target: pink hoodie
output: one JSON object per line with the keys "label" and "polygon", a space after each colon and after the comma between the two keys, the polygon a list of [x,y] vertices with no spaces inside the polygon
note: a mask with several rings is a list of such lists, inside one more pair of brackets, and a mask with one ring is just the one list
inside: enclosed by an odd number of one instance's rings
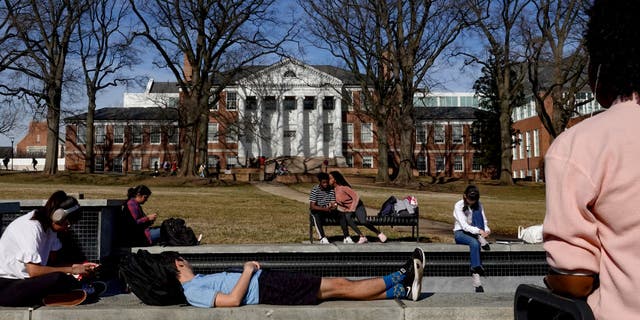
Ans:
{"label": "pink hoodie", "polygon": [[335,192],[336,202],[343,211],[350,212],[355,212],[359,201],[359,196],[354,190],[347,186],[336,185],[334,188]]}
{"label": "pink hoodie", "polygon": [[546,193],[546,215],[544,221],[544,247],[547,252],[547,260],[551,267],[564,271],[597,273],[600,277],[600,287],[588,297],[588,301],[597,319],[640,319],[640,311],[640,204],[640,106],[634,100],[614,104],[610,109],[567,130],[555,140],[545,157]]}

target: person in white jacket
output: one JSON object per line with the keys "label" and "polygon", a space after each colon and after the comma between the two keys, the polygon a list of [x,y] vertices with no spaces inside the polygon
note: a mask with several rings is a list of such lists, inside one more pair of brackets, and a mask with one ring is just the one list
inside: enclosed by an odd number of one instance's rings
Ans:
{"label": "person in white jacket", "polygon": [[479,276],[485,275],[480,256],[480,249],[491,250],[486,239],[491,232],[482,205],[479,200],[480,194],[477,186],[469,185],[463,194],[463,199],[457,202],[454,207],[453,214],[455,219],[454,230],[454,239],[457,244],[461,244],[468,245],[470,249],[470,266],[473,280],[473,284],[476,292],[484,292]]}

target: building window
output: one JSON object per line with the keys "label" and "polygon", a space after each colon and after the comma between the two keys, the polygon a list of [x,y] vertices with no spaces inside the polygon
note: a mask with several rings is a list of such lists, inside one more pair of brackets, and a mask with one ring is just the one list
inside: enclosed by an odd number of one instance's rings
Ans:
{"label": "building window", "polygon": [[132,170],[135,171],[139,171],[143,168],[141,168],[142,164],[142,159],[139,157],[137,157],[132,159]]}
{"label": "building window", "polygon": [[296,131],[294,130],[285,130],[284,133],[284,137],[287,138],[294,138],[296,135]]}
{"label": "building window", "polygon": [[226,161],[227,167],[235,167],[238,163],[238,161],[237,156],[229,155],[226,156]]}
{"label": "building window", "polygon": [[229,110],[237,110],[237,97],[236,92],[227,92],[226,103],[226,109]]}
{"label": "building window", "polygon": [[143,142],[143,127],[139,125],[135,125],[131,127],[132,133],[132,143],[135,144],[142,144]]}
{"label": "building window", "polygon": [[512,151],[512,160],[517,160],[518,156],[517,154],[517,150],[518,140],[517,142],[515,136],[512,136],[512,144],[513,142]]}
{"label": "building window", "polygon": [[305,96],[303,102],[303,109],[306,110],[311,110],[315,109],[315,97],[313,96]]}
{"label": "building window", "polygon": [[151,126],[150,129],[150,143],[153,144],[160,144],[161,142],[161,131],[159,126]]}
{"label": "building window", "polygon": [[526,131],[525,134],[525,142],[526,158],[530,158],[531,156],[531,135],[529,131]]}
{"label": "building window", "polygon": [[124,142],[125,131],[125,127],[121,125],[116,125],[114,128],[114,143],[117,144],[123,144]]}
{"label": "building window", "polygon": [[275,110],[277,109],[277,105],[275,96],[266,96],[263,101],[265,110]]}
{"label": "building window", "polygon": [[225,133],[225,139],[226,143],[236,143],[238,140],[237,132],[236,131],[229,128]]}
{"label": "building window", "polygon": [[443,172],[445,168],[445,157],[441,155],[440,156],[436,156],[435,161],[435,168],[437,172]]}
{"label": "building window", "polygon": [[296,101],[295,97],[291,96],[286,96],[283,101],[283,106],[284,110],[295,110],[296,108]]}
{"label": "building window", "polygon": [[353,156],[350,154],[346,155],[345,156],[345,162],[347,166],[348,167],[352,168],[353,166]]}
{"label": "building window", "polygon": [[445,125],[443,124],[435,124],[434,127],[434,143],[439,144],[443,144],[445,141]]}
{"label": "building window", "polygon": [[452,143],[455,144],[462,144],[463,142],[463,129],[462,125],[458,124],[452,126]]}
{"label": "building window", "polygon": [[101,156],[96,154],[94,162],[94,170],[100,172],[104,171],[104,157]]}
{"label": "building window", "polygon": [[424,126],[420,125],[419,124],[416,128],[416,140],[417,144],[426,144],[427,140],[426,139],[426,131]]}
{"label": "building window", "polygon": [[323,109],[326,110],[331,110],[335,109],[335,104],[334,97],[332,96],[327,96],[323,98]]}
{"label": "building window", "polygon": [[179,140],[179,133],[177,129],[178,128],[171,126],[173,127],[169,127],[167,131],[167,138],[169,143],[172,144],[177,144]]}
{"label": "building window", "polygon": [[79,144],[86,144],[86,126],[79,124],[77,124],[76,127],[76,142]]}
{"label": "building window", "polygon": [[113,159],[113,172],[123,172],[123,161],[121,157],[117,157]]}
{"label": "building window", "polygon": [[283,77],[288,78],[295,78],[296,76],[295,72],[291,70],[287,70],[283,75]]}
{"label": "building window", "polygon": [[417,159],[416,166],[418,171],[421,172],[426,172],[427,170],[427,168],[426,163],[427,165],[426,157],[423,155],[419,155]]}
{"label": "building window", "polygon": [[323,125],[323,142],[329,142],[333,140],[332,138],[333,136],[333,124],[331,123],[326,123],[324,124]]}
{"label": "building window", "polygon": [[353,143],[353,135],[354,137],[353,129],[353,125],[352,123],[348,123],[344,125],[343,130],[343,142],[349,143]]}
{"label": "building window", "polygon": [[103,126],[95,126],[95,143],[98,144],[104,144],[105,140],[105,127]]}
{"label": "building window", "polygon": [[471,130],[471,143],[475,145],[480,144],[481,140],[480,131],[481,130],[477,128],[473,128],[475,129]]}
{"label": "building window", "polygon": [[362,167],[365,168],[373,168],[373,156],[363,156],[363,160]]}
{"label": "building window", "polygon": [[533,134],[533,153],[535,157],[539,157],[540,155],[539,133],[539,129],[534,129]]}
{"label": "building window", "polygon": [[167,108],[177,109],[179,105],[179,98],[177,97],[169,97],[167,100]]}
{"label": "building window", "polygon": [[248,96],[246,99],[246,106],[245,106],[247,110],[256,110],[257,108],[257,97],[255,96]]}
{"label": "building window", "polygon": [[518,136],[518,147],[519,159],[524,159],[524,146],[522,133],[519,133]]}
{"label": "building window", "polygon": [[365,143],[369,143],[373,142],[373,138],[372,125],[371,123],[363,123],[361,126],[361,142]]}
{"label": "building window", "polygon": [[218,142],[218,123],[210,123],[208,124],[208,128],[207,139],[208,143],[214,143]]}
{"label": "building window", "polygon": [[473,156],[472,163],[472,171],[477,172],[481,171],[482,170],[482,166],[480,163],[480,158],[479,156],[474,154]]}
{"label": "building window", "polygon": [[160,166],[160,158],[158,157],[151,157],[149,163],[149,168],[155,170],[156,166],[159,170]]}
{"label": "building window", "polygon": [[460,155],[456,155],[454,158],[453,168],[455,172],[462,172],[464,169],[464,164],[463,157]]}

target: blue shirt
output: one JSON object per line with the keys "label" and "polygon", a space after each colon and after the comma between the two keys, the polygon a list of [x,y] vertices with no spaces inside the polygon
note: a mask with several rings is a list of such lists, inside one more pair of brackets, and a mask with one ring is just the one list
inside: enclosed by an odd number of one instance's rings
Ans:
{"label": "blue shirt", "polygon": [[[214,307],[213,302],[218,292],[225,294],[230,294],[241,276],[241,273],[230,273],[225,272],[207,275],[198,274],[191,280],[182,284],[184,290],[184,294],[188,302],[193,306],[207,308]],[[247,292],[242,300],[241,305],[259,304],[259,293],[258,278],[263,270],[257,270],[253,275],[250,281]]]}

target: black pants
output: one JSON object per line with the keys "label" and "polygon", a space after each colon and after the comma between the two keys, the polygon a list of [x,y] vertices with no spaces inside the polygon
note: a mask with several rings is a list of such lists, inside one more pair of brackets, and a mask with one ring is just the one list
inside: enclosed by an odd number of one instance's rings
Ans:
{"label": "black pants", "polygon": [[75,288],[79,288],[79,282],[72,276],[62,272],[56,272],[47,274],[41,276],[23,279],[12,279],[0,278],[0,306],[4,306],[13,307],[38,305],[42,304],[42,298],[50,294],[67,292]]}
{"label": "black pants", "polygon": [[348,228],[345,220],[344,224],[343,221],[345,219],[344,215],[339,213],[335,211],[328,212],[311,210],[310,212],[317,232],[318,232],[320,239],[324,238],[325,234],[323,226],[323,217],[330,217],[338,219],[340,223],[344,236],[348,236]]}
{"label": "black pants", "polygon": [[373,226],[370,222],[367,222],[367,215],[366,210],[362,202],[360,202],[357,207],[355,212],[348,212],[344,213],[345,219],[341,219],[341,226],[343,226],[343,232],[347,228],[346,225],[347,223],[357,234],[357,235],[361,236],[363,235],[353,220],[351,215],[355,214],[359,222],[377,235],[381,233],[378,229]]}

